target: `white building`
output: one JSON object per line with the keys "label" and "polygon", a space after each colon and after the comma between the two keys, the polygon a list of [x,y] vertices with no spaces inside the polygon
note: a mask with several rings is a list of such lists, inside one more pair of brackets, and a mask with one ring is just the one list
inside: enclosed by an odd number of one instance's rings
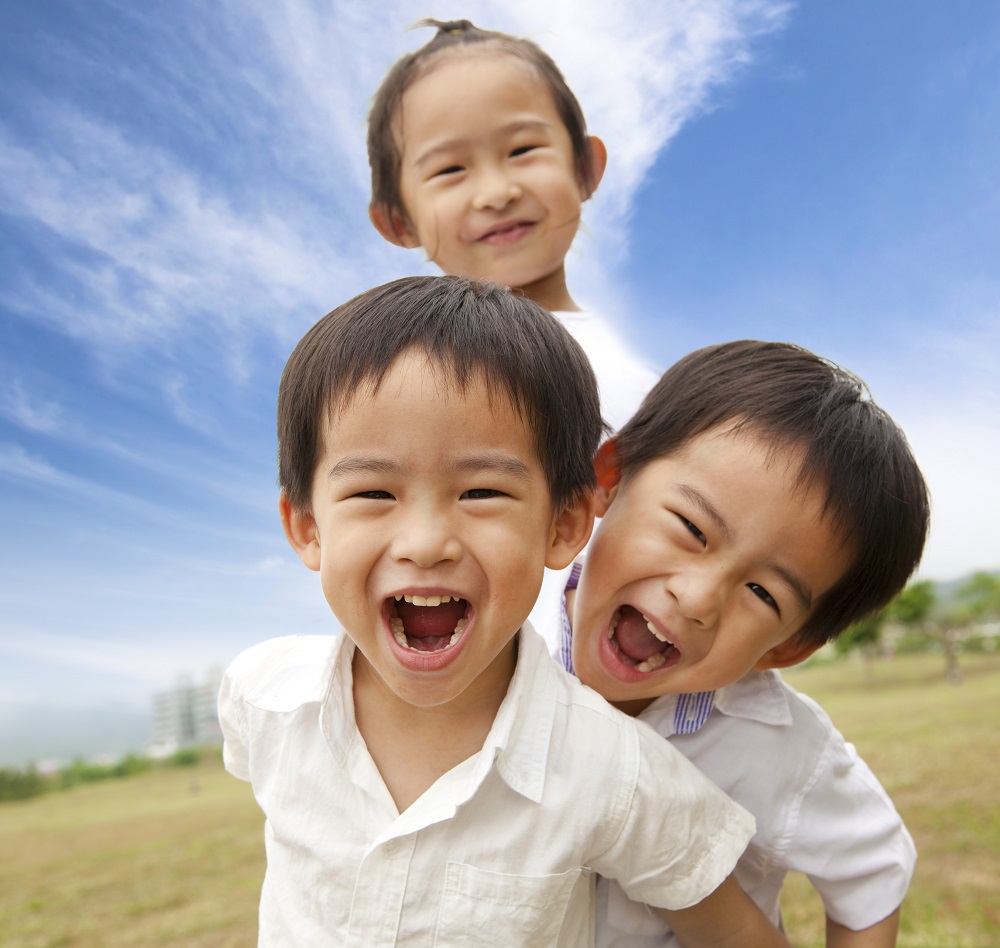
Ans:
{"label": "white building", "polygon": [[212,669],[202,684],[194,684],[188,675],[181,676],[173,690],[153,695],[153,731],[151,745],[148,749],[150,756],[166,756],[183,747],[222,744],[222,737],[216,710],[217,697],[222,675],[221,669]]}

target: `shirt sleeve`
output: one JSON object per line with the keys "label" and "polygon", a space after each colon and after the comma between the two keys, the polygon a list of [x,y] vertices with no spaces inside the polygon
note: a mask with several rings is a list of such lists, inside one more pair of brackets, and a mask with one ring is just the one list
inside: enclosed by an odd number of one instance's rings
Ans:
{"label": "shirt sleeve", "polygon": [[223,760],[226,770],[238,778],[244,780],[250,781],[248,752],[245,729],[245,712],[239,672],[246,652],[234,661],[224,673],[220,687],[217,706],[219,722],[223,736]]}
{"label": "shirt sleeve", "polygon": [[[833,736],[813,783],[802,798],[796,829],[787,853],[788,868],[804,873],[820,894],[828,917],[852,930],[862,930],[884,919],[902,903],[912,876],[916,860],[915,845],[886,791],[859,755],[830,725]],[[824,719],[826,714],[809,699],[801,696]]]}
{"label": "shirt sleeve", "polygon": [[641,722],[637,722],[639,759],[637,775],[620,835],[593,867],[602,875],[615,880],[632,900],[656,907],[680,909],[696,904],[716,889],[732,871],[756,829],[753,817],[742,807],[733,801],[668,743]]}

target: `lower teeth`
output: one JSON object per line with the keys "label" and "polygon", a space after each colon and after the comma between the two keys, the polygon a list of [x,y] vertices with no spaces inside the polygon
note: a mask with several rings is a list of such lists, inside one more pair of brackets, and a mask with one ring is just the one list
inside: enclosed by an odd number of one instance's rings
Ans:
{"label": "lower teeth", "polygon": [[655,653],[647,659],[635,666],[636,670],[642,672],[650,672],[664,665],[666,658],[663,653]]}
{"label": "lower teeth", "polygon": [[[410,650],[422,652],[427,651],[422,649],[418,649],[409,644],[407,637],[403,628],[403,624],[401,619],[394,617],[390,619],[390,624],[394,638],[398,644]],[[449,648],[457,643],[461,637],[467,625],[467,620],[463,617],[457,624],[447,644],[444,648]],[[443,649],[438,649],[435,651],[440,651]]]}

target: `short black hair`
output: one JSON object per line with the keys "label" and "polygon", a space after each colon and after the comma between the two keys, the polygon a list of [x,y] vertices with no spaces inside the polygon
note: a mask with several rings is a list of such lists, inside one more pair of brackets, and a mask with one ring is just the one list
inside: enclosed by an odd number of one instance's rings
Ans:
{"label": "short black hair", "polygon": [[371,203],[399,213],[408,219],[400,191],[401,153],[397,124],[403,95],[415,81],[431,72],[443,53],[480,47],[484,53],[492,50],[514,56],[530,66],[550,89],[556,109],[570,137],[578,181],[588,197],[593,192],[595,171],[583,110],[554,61],[532,41],[498,31],[480,29],[468,20],[443,21],[427,18],[415,25],[435,27],[437,32],[424,46],[401,57],[389,70],[374,96],[368,119],[367,145],[372,184]]}
{"label": "short black hair", "polygon": [[871,398],[865,382],[839,366],[795,345],[744,340],[707,347],[687,355],[667,371],[614,440],[623,480],[654,459],[677,453],[693,438],[721,425],[747,434],[773,450],[796,448],[805,452],[798,480],[801,486],[817,486],[825,492],[824,513],[849,548],[855,551],[853,563],[837,584],[818,600],[799,634],[801,640],[823,644],[860,619],[884,606],[902,589],[920,561],[928,529],[930,504],[927,487],[903,431]]}
{"label": "short black hair", "polygon": [[277,408],[279,486],[294,509],[310,510],[314,474],[322,456],[324,427],[360,390],[374,393],[400,354],[411,349],[425,352],[433,363],[448,371],[461,391],[481,378],[491,398],[505,396],[534,432],[538,458],[547,477],[552,503],[559,510],[594,488],[593,456],[605,429],[601,418],[597,382],[586,355],[566,329],[546,310],[510,289],[454,276],[407,277],[364,292],[328,313],[305,334],[291,355],[281,377]]}

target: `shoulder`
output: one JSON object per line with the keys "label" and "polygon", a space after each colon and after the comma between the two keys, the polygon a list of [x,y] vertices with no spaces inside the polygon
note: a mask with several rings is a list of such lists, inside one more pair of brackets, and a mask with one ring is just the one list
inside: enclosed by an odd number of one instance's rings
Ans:
{"label": "shoulder", "polygon": [[332,663],[342,644],[342,636],[293,635],[270,639],[250,647],[236,657],[223,675],[223,689],[236,702],[242,702],[269,710],[282,711],[292,710],[312,701],[321,701],[328,685]]}

